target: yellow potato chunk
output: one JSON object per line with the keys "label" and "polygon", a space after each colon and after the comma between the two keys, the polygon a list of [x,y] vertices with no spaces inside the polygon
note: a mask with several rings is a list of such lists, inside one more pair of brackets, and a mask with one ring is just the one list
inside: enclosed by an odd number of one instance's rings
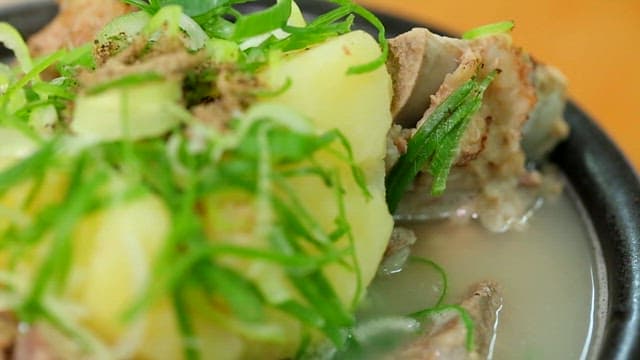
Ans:
{"label": "yellow potato chunk", "polygon": [[26,157],[32,153],[37,149],[37,143],[19,130],[2,126],[0,129],[0,169],[4,169],[14,161],[14,160]]}
{"label": "yellow potato chunk", "polygon": [[[131,322],[124,321],[124,314],[134,304],[150,277],[153,265],[152,261],[156,258],[167,238],[171,224],[170,214],[163,203],[153,195],[146,195],[138,199],[115,206],[85,218],[74,233],[75,258],[73,275],[67,295],[82,308],[81,323],[97,334],[110,347],[109,351],[118,358],[131,358],[134,353],[136,358],[149,359],[179,359],[183,357],[181,338],[172,303],[166,298],[159,299]],[[203,357],[224,360],[238,359],[243,350],[243,344],[241,338],[208,318],[199,316],[195,318]]]}
{"label": "yellow potato chunk", "polygon": [[165,241],[170,225],[169,213],[162,202],[149,194],[140,199],[110,208],[88,217],[80,227],[74,242],[76,248],[76,267],[74,283],[78,285],[75,294],[87,313],[87,321],[91,327],[111,341],[117,340],[119,336],[125,332],[126,327],[122,320],[124,313],[145,287],[150,275],[152,259]]}
{"label": "yellow potato chunk", "polygon": [[[385,200],[384,165],[386,135],[390,125],[391,80],[384,67],[364,74],[347,75],[349,67],[369,62],[380,55],[379,46],[373,38],[364,32],[357,31],[331,39],[310,49],[287,55],[262,73],[264,81],[277,89],[289,79],[292,85],[284,93],[261,100],[262,104],[286,106],[309,118],[319,133],[338,129],[352,146],[356,165],[364,171],[369,198],[354,180],[349,163],[325,149],[316,157],[323,167],[336,169],[342,181],[346,217],[353,235],[355,258],[361,275],[358,283],[357,272],[337,265],[326,266],[325,273],[343,303],[348,306],[356,304],[366,285],[372,280],[386,247],[393,225]],[[116,358],[157,358],[178,359],[183,357],[182,341],[171,301],[167,298],[158,299],[139,317],[127,324],[122,317],[145,288],[153,270],[153,261],[161,250],[171,229],[170,213],[166,205],[154,195],[146,195],[86,215],[74,229],[72,271],[63,298],[79,308],[73,319],[102,340]],[[170,82],[154,82],[108,90],[98,94],[79,96],[71,129],[83,138],[110,140],[123,138],[140,139],[160,135],[178,123],[166,106],[177,103],[181,95],[179,87]],[[206,314],[191,303],[203,358],[229,360],[243,358],[285,358],[293,355],[300,341],[300,324],[295,318],[274,309],[268,309],[264,324],[248,326],[235,318],[233,313],[221,306]],[[244,246],[265,247],[264,239],[257,239],[252,232],[256,225],[253,195],[227,193],[202,200],[205,229],[211,241],[226,241]],[[279,303],[298,296],[283,269],[272,263],[243,259],[220,261],[254,281],[270,302]],[[335,228],[335,221],[340,213],[335,188],[329,187],[316,176],[308,175],[292,180],[299,197],[315,219],[329,232]],[[33,206],[60,201],[59,197],[68,186],[67,174],[45,177],[49,197],[38,195]],[[26,182],[0,200],[0,205],[16,209],[33,185]],[[0,153],[0,157],[14,158],[29,150],[29,143],[18,138],[10,153]],[[114,180],[105,190],[118,195],[126,185]],[[344,235],[336,246],[341,250],[349,246],[350,238]],[[190,298],[207,306],[219,304],[213,299]],[[345,149],[336,141],[332,149],[345,155]],[[152,102],[135,100],[152,97],[160,101]]]}
{"label": "yellow potato chunk", "polygon": [[[350,67],[371,61],[381,54],[379,46],[371,36],[361,31],[356,31],[332,39],[310,49],[289,55],[266,71],[264,77],[275,89],[290,79],[291,85],[285,93],[265,101],[288,106],[310,118],[319,131],[339,130],[348,139],[354,152],[355,162],[365,171],[368,188],[373,198],[367,200],[352,179],[349,170],[342,161],[328,155],[324,157],[326,165],[340,166],[346,192],[346,212],[355,240],[355,249],[362,274],[363,286],[367,285],[373,277],[387,244],[393,224],[385,202],[384,175],[385,139],[391,123],[390,107],[391,95],[391,80],[384,66],[368,73],[348,75],[347,71]],[[332,225],[338,211],[332,189],[327,188],[316,178],[309,177],[298,180],[297,187],[301,197],[320,221],[328,228]],[[336,266],[328,269],[327,274],[344,302],[348,303],[357,291],[354,272]]]}
{"label": "yellow potato chunk", "polygon": [[159,136],[176,126],[179,122],[174,113],[169,110],[171,105],[177,106],[182,96],[180,84],[174,81],[153,81],[145,83],[111,89],[97,94],[80,95],[76,101],[71,129],[74,133],[88,139],[109,141],[128,138],[134,140]]}

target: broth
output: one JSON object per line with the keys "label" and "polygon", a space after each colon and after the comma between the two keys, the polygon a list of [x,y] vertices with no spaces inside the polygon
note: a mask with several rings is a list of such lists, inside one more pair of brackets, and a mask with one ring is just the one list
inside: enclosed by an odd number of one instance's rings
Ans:
{"label": "broth", "polygon": [[[599,309],[606,309],[606,281],[599,248],[590,231],[573,196],[566,193],[560,197],[546,202],[534,215],[525,229],[501,234],[490,233],[474,222],[459,224],[445,221],[414,226],[418,239],[411,254],[433,260],[446,270],[449,281],[449,292],[445,303],[457,303],[470,285],[482,280],[495,280],[502,286],[504,302],[499,314],[498,326],[494,344],[491,349],[493,359],[586,359],[594,350],[602,315]],[[365,318],[376,315],[407,314],[433,305],[441,291],[441,283],[437,273],[428,267],[412,262],[401,273],[379,277],[372,285],[361,316]]]}

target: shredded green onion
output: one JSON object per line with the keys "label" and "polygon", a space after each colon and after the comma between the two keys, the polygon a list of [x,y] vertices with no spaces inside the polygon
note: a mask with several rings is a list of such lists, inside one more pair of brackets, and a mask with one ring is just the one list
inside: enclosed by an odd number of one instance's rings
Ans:
{"label": "shredded green onion", "polygon": [[440,265],[433,261],[422,257],[415,256],[411,256],[409,259],[410,261],[427,265],[433,268],[439,275],[441,279],[442,285],[442,289],[434,307],[438,307],[442,305],[447,295],[448,291],[448,278],[446,272]]}
{"label": "shredded green onion", "polygon": [[142,0],[122,0],[123,2],[137,7],[147,12],[149,12],[153,11],[155,7],[150,4],[146,1]]}
{"label": "shredded green onion", "polygon": [[192,322],[187,305],[187,301],[185,298],[184,289],[179,288],[174,291],[172,299],[180,332],[181,333],[185,359],[190,360],[197,360],[201,358],[196,334]]}
{"label": "shredded green onion", "polygon": [[160,81],[165,80],[163,76],[155,72],[144,72],[142,73],[136,73],[128,75],[106,82],[100,84],[88,89],[86,94],[93,95],[99,94],[111,89],[116,88],[126,87],[143,83]]}
{"label": "shredded green onion", "polygon": [[[258,36],[266,36],[277,30],[283,30],[286,36],[278,37],[272,36],[268,37],[258,45],[244,49],[242,58],[237,61],[246,70],[254,71],[268,62],[269,54],[275,51],[291,51],[305,48],[321,42],[331,37],[351,31],[355,15],[359,16],[372,25],[378,31],[378,38],[381,48],[381,55],[367,63],[348,68],[348,74],[360,74],[375,70],[384,65],[388,55],[388,45],[383,24],[374,14],[351,0],[328,0],[338,5],[335,9],[319,16],[306,26],[302,27],[291,26],[287,24],[292,12],[292,0],[278,0],[275,5],[252,13],[242,13],[233,7],[250,1],[244,0],[206,1],[202,2],[186,0],[152,1],[148,2],[137,0],[129,1],[125,2],[138,7],[151,15],[155,14],[145,32],[150,35],[149,29],[156,31],[162,26],[170,26],[169,33],[175,34],[178,22],[193,44],[192,49],[199,49],[207,42],[202,40],[206,33],[211,39],[228,40],[238,44],[248,39]],[[177,21],[177,7],[182,8],[185,14],[191,16]]]}
{"label": "shredded green onion", "polygon": [[361,6],[357,5],[350,0],[331,0],[334,2],[346,6],[350,6],[352,12],[360,16],[374,26],[374,27],[378,32],[378,38],[381,48],[381,55],[377,58],[368,63],[352,67],[348,69],[348,74],[360,74],[370,72],[384,66],[388,56],[389,46],[386,37],[386,32],[383,24],[373,13]]}
{"label": "shredded green onion", "polygon": [[35,80],[39,80],[39,76],[42,72],[62,58],[65,53],[64,51],[58,51],[49,55],[35,64],[28,72],[15,83],[10,86],[5,92],[4,94],[0,95],[0,101],[1,107],[5,110],[11,98],[14,93],[21,90],[30,82]]}
{"label": "shredded green onion", "polygon": [[448,96],[432,113],[409,141],[406,153],[402,155],[386,177],[387,203],[391,212],[395,211],[404,193],[419,172],[431,161],[431,171],[435,174],[437,180],[432,188],[432,194],[441,194],[446,184],[446,179],[459,145],[459,140],[470,120],[482,104],[482,98],[486,89],[496,76],[497,72],[492,72],[479,84],[474,78],[468,81]]}
{"label": "shredded green onion", "polygon": [[[225,132],[210,131],[203,136],[198,147],[193,146],[194,124],[189,120],[152,139],[133,140],[128,127],[137,120],[128,115],[138,99],[130,99],[122,92],[121,116],[124,136],[108,142],[74,142],[67,123],[79,90],[89,96],[142,83],[169,81],[153,71],[124,75],[91,87],[79,86],[79,74],[103,65],[93,57],[92,44],[57,52],[32,62],[24,41],[10,25],[0,24],[0,40],[14,51],[24,73],[21,77],[0,69],[4,92],[0,97],[2,126],[13,126],[33,135],[41,148],[0,171],[0,197],[23,183],[32,183],[21,209],[35,212],[25,223],[13,223],[3,231],[0,247],[9,251],[10,271],[16,271],[29,253],[42,246],[49,254],[37,259],[35,273],[16,311],[25,322],[48,321],[65,333],[76,331],[47,307],[47,299],[62,296],[69,282],[74,259],[74,226],[90,215],[148,194],[158,198],[170,212],[170,232],[152,263],[150,279],[122,316],[123,322],[133,321],[161,298],[171,299],[187,359],[201,358],[193,316],[215,312],[212,304],[192,299],[194,293],[223,304],[241,325],[224,325],[232,329],[258,327],[272,308],[298,319],[309,333],[322,333],[340,349],[347,341],[347,330],[355,324],[353,310],[362,297],[363,281],[355,250],[355,240],[347,215],[343,184],[348,176],[365,198],[371,198],[363,171],[356,163],[348,139],[337,130],[318,133],[309,120],[290,110],[273,105],[255,106],[247,113],[235,114]],[[384,65],[388,50],[383,24],[370,12],[348,0],[336,0],[337,7],[304,27],[287,26],[292,9],[292,0],[282,0],[262,11],[244,14],[234,7],[246,0],[203,1],[153,0],[124,0],[146,12],[114,20],[103,32],[98,41],[120,41],[116,37],[141,35],[148,42],[144,51],[151,50],[163,35],[179,37],[191,53],[205,47],[204,52],[211,56],[210,72],[194,70],[191,78],[203,75],[209,90],[192,102],[212,100],[219,63],[233,61],[238,72],[249,73],[263,67],[274,54],[304,48],[350,31],[356,15],[375,26],[382,50],[378,59],[349,69],[350,75],[371,71]],[[257,222],[253,235],[264,238],[264,247],[239,246],[223,238],[210,239],[202,214],[220,205],[203,200],[225,193],[239,193],[250,199],[256,210]],[[296,296],[282,301],[272,301],[259,284],[223,260],[260,262],[280,268]],[[332,192],[337,212],[332,224],[320,224],[296,192],[293,182],[297,177],[315,177]],[[352,272],[357,282],[353,299],[345,306],[323,270],[328,264],[336,264]],[[41,207],[34,206],[46,183],[46,174],[54,168],[70,180],[59,200]],[[52,142],[29,127],[31,116],[44,108],[52,113],[56,128]],[[267,34],[281,29],[287,36],[271,36],[254,48],[241,50],[240,42],[257,35]],[[327,165],[317,159],[319,151],[334,157],[341,166]],[[60,76],[50,81],[39,78],[46,69],[57,70]],[[115,179],[128,185],[114,194],[108,184]],[[289,81],[272,93],[258,92],[253,96],[275,96],[290,85]],[[249,336],[276,336],[265,329],[245,332]],[[337,168],[348,165],[352,173],[344,175]],[[117,45],[128,46],[131,39],[125,38]],[[196,305],[209,305],[212,309],[198,309]],[[191,121],[187,109],[181,115]],[[85,335],[77,335],[77,339],[87,342]]]}
{"label": "shredded green onion", "polygon": [[17,61],[24,73],[30,72],[33,66],[31,57],[27,46],[23,38],[15,28],[9,24],[4,22],[0,22],[0,43],[4,44],[5,47],[13,51]]}
{"label": "shredded green onion", "polygon": [[163,33],[169,36],[175,36],[179,34],[180,28],[180,20],[183,14],[180,6],[174,5],[169,5],[161,8],[149,21],[145,26],[141,32],[147,36],[150,36],[159,31],[163,31]]}
{"label": "shredded green onion", "polygon": [[254,36],[263,34],[276,29],[279,29],[285,26],[291,14],[292,8],[292,0],[278,0],[276,4],[269,8],[250,14],[239,17],[234,25],[234,29],[231,39],[238,41],[243,40]]}
{"label": "shredded green onion", "polygon": [[20,182],[42,173],[50,164],[54,157],[56,152],[57,143],[52,141],[43,146],[36,152],[22,161],[8,168],[0,173],[0,195],[4,195],[9,190]]}
{"label": "shredded green onion", "polygon": [[[497,74],[497,72],[492,72],[479,84],[474,94],[472,99],[468,100],[469,106],[458,110],[453,114],[452,118],[456,118],[455,127],[449,131],[445,139],[441,141],[439,147],[431,160],[430,169],[434,177],[432,188],[432,195],[441,195],[446,188],[446,181],[454,160],[459,151],[460,141],[473,115],[479,110],[482,105],[482,100],[484,93]],[[461,114],[457,115],[460,110]],[[461,119],[457,119],[458,115]]]}
{"label": "shredded green onion", "polygon": [[443,305],[419,311],[412,314],[410,316],[418,320],[422,320],[433,316],[439,314],[451,311],[457,312],[466,329],[466,333],[465,342],[467,351],[472,352],[475,346],[475,325],[471,316],[467,310],[459,305]]}
{"label": "shredded green onion", "polygon": [[483,25],[473,29],[466,31],[462,36],[463,39],[469,40],[492,35],[511,32],[515,25],[513,21],[502,21],[500,22]]}

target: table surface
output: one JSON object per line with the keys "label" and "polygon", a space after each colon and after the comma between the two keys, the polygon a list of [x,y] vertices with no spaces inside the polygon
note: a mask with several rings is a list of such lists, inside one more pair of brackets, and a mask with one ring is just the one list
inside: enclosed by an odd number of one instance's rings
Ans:
{"label": "table surface", "polygon": [[[640,0],[569,0],[565,1],[547,0],[528,1],[494,0],[475,1],[471,0],[443,1],[439,0],[357,0],[362,4],[370,8],[402,16],[420,22],[431,24],[445,30],[456,33],[484,24],[508,19],[515,20],[514,41],[541,61],[554,65],[564,72],[569,80],[570,95],[586,112],[590,113],[622,149],[636,168],[640,169],[640,119],[640,111],[636,107],[640,106],[640,66],[636,63],[640,52]],[[0,4],[21,1],[17,0],[0,0]]]}

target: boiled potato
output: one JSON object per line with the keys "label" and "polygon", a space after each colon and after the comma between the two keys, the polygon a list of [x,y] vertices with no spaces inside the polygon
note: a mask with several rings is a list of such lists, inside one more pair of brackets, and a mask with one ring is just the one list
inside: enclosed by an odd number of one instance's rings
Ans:
{"label": "boiled potato", "polygon": [[[356,31],[329,40],[308,50],[291,54],[269,68],[263,75],[266,81],[276,88],[290,79],[292,84],[284,94],[264,101],[285,105],[310,118],[319,131],[340,130],[349,141],[353,150],[356,163],[364,170],[372,199],[365,199],[353,180],[345,182],[347,216],[353,231],[357,256],[362,272],[363,286],[367,285],[374,276],[394,224],[385,203],[384,176],[385,138],[391,123],[390,107],[391,95],[391,81],[384,66],[368,73],[353,75],[346,74],[350,67],[368,62],[379,56],[380,48],[374,39],[365,32]],[[328,228],[332,227],[337,211],[333,190],[327,188],[316,178],[299,179],[296,185],[301,197],[310,208],[313,214]],[[327,273],[343,300],[347,305],[356,292],[354,274],[339,267],[332,267]],[[340,166],[343,180],[351,179],[350,171],[343,162],[326,154],[325,165]]]}
{"label": "boiled potato", "polygon": [[5,168],[18,159],[26,157],[37,150],[37,143],[22,132],[17,129],[6,127],[0,127],[0,152],[0,170]]}
{"label": "boiled potato", "polygon": [[90,216],[85,221],[89,223],[79,227],[82,231],[74,242],[77,247],[75,259],[78,271],[74,272],[83,277],[75,280],[79,286],[77,297],[87,313],[87,322],[104,337],[114,341],[127,330],[122,322],[122,315],[139,294],[140,289],[144,289],[149,279],[153,256],[158,253],[166,238],[170,227],[170,219],[169,214],[163,203],[151,195],[105,210]]}
{"label": "boiled potato", "polygon": [[[379,46],[368,34],[358,31],[331,39],[308,50],[287,55],[262,73],[263,80],[277,89],[290,78],[292,86],[280,95],[260,100],[261,105],[271,104],[288,107],[309,118],[319,133],[336,129],[346,137],[354,151],[355,163],[364,170],[370,198],[366,196],[353,179],[349,165],[324,149],[317,158],[326,167],[338,169],[343,183],[346,215],[355,239],[355,252],[362,276],[362,287],[358,290],[355,272],[333,265],[324,270],[344,304],[350,307],[373,277],[386,246],[393,224],[385,202],[384,183],[384,163],[386,134],[390,124],[391,83],[384,67],[365,74],[347,75],[349,67],[369,62],[380,55]],[[170,212],[156,195],[148,194],[86,216],[78,225],[73,235],[73,270],[64,297],[81,308],[77,321],[105,341],[119,358],[179,358],[183,356],[180,336],[172,306],[168,299],[161,299],[133,323],[124,323],[122,316],[146,284],[156,258],[171,228]],[[138,139],[159,135],[176,125],[177,121],[163,105],[178,102],[181,90],[169,81],[135,85],[126,89],[111,89],[98,94],[79,96],[71,129],[79,136],[99,140],[113,140],[127,136]],[[270,308],[262,328],[245,329],[228,311],[217,319],[200,316],[194,317],[204,358],[228,359],[266,357],[285,358],[296,350],[301,334],[299,321]],[[213,242],[231,238],[242,245],[261,247],[264,240],[253,237],[253,198],[239,194],[221,194],[204,200],[206,229]],[[339,213],[333,188],[329,188],[316,177],[308,176],[293,180],[299,196],[312,214],[328,230],[335,228],[334,220]],[[281,268],[271,263],[255,261],[249,264],[236,262],[225,263],[257,282],[269,301],[278,302],[298,297]],[[68,186],[67,176],[59,175],[47,190],[53,194],[63,194]],[[23,199],[28,189],[17,187],[16,193],[4,196],[5,206],[13,207]],[[114,179],[105,191],[122,194],[123,184]],[[150,106],[133,103],[140,97],[159,99]],[[264,340],[247,340],[246,333],[262,331]],[[348,239],[343,238],[338,247],[348,247]],[[337,141],[332,149],[345,153]],[[124,123],[127,118],[138,122]]]}
{"label": "boiled potato", "polygon": [[[347,218],[352,228],[358,264],[361,270],[363,288],[372,280],[385,249],[393,224],[385,202],[384,179],[384,163],[386,135],[391,122],[390,108],[391,94],[391,83],[384,67],[369,73],[347,76],[347,68],[373,60],[381,53],[378,44],[365,32],[355,32],[332,39],[309,50],[288,55],[262,73],[263,80],[277,89],[290,78],[292,86],[285,92],[275,97],[261,100],[259,105],[286,106],[309,118],[319,133],[336,129],[343,133],[353,147],[356,164],[364,170],[371,198],[367,198],[352,178],[351,169],[344,161],[326,152],[320,154],[319,159],[325,167],[338,169],[343,182]],[[210,238],[262,249],[264,239],[254,239],[252,232],[255,223],[254,204],[248,196],[241,193],[227,193],[209,198],[206,216]],[[318,177],[310,176],[293,179],[293,186],[311,214],[327,230],[333,229],[338,211],[334,188],[328,188]],[[227,264],[255,281],[270,301],[281,302],[297,296],[282,270],[272,263],[234,259]],[[273,314],[268,319],[273,325],[287,332],[289,341],[279,341],[245,343],[244,357],[282,358],[295,351],[300,334],[299,328],[288,319],[282,319]],[[355,273],[335,264],[326,268],[325,273],[345,305],[350,307],[358,290]],[[337,247],[344,248],[348,246],[348,239],[343,238]],[[335,149],[345,151],[336,144]],[[322,71],[317,71],[320,62]]]}
{"label": "boiled potato", "polygon": [[182,96],[181,86],[179,82],[167,80],[153,81],[132,85],[113,88],[97,94],[87,94],[79,96],[76,101],[71,128],[74,133],[86,139],[101,141],[117,140],[125,138],[135,140],[162,135],[177,125],[179,121],[177,116],[171,110],[171,106],[177,106]]}

